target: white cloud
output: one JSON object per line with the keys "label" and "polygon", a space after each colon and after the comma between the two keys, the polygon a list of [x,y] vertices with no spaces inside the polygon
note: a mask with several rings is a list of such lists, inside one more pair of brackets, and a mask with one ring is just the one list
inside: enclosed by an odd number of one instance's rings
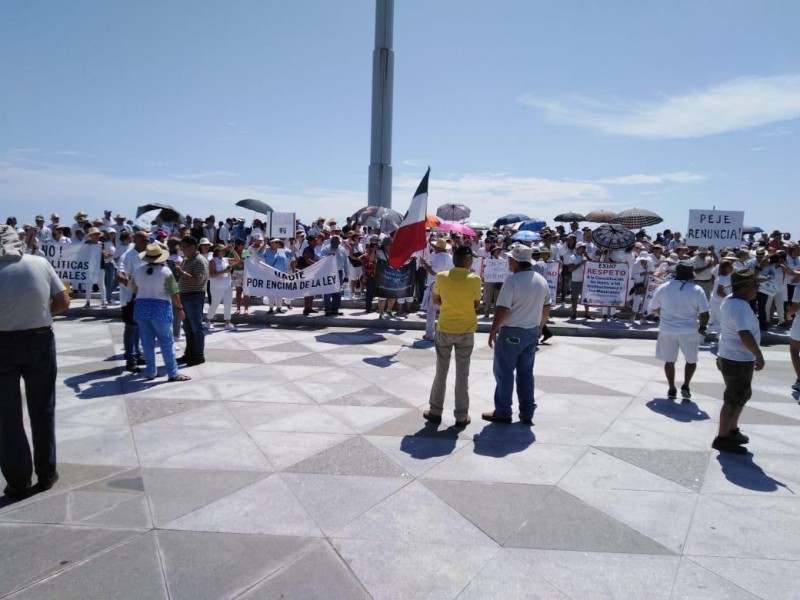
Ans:
{"label": "white cloud", "polygon": [[181,180],[203,180],[235,177],[239,175],[233,172],[225,171],[203,171],[203,172],[180,174],[174,174],[170,176],[174,179]]}
{"label": "white cloud", "polygon": [[595,99],[574,96],[561,100],[544,99],[530,95],[520,98],[521,102],[542,110],[545,116],[552,121],[613,134],[652,139],[693,138],[747,129],[800,118],[800,74],[769,77],[746,77],[730,80],[706,89],[663,98],[659,100],[632,104],[624,102],[602,102]]}
{"label": "white cloud", "polygon": [[702,181],[706,179],[703,175],[687,172],[672,172],[674,173],[654,174],[638,174],[598,179],[596,183],[612,185],[653,185],[665,183],[690,183]]}

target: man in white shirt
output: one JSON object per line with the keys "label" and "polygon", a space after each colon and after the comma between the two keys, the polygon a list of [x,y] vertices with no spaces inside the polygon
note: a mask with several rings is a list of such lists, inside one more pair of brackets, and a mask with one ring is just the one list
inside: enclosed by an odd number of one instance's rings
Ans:
{"label": "man in white shirt", "polygon": [[449,249],[446,240],[439,238],[434,244],[434,253],[431,257],[427,267],[427,288],[423,304],[427,301],[426,316],[426,329],[423,339],[427,341],[434,341],[435,326],[439,308],[432,300],[433,288],[438,273],[450,270],[453,266],[452,256],[448,252]]}
{"label": "man in white shirt", "polygon": [[140,371],[139,366],[144,364],[140,343],[138,328],[136,322],[133,318],[134,306],[134,292],[130,284],[132,274],[141,266],[145,264],[139,256],[140,252],[146,251],[150,236],[145,231],[137,231],[133,237],[133,244],[121,257],[118,266],[117,279],[120,285],[119,290],[121,307],[124,324],[124,355],[126,362],[126,370],[136,374]]}
{"label": "man in white shirt", "polygon": [[709,306],[707,297],[700,286],[692,282],[694,268],[688,263],[679,263],[676,267],[675,279],[659,286],[654,293],[649,308],[659,316],[659,331],[656,348],[656,357],[666,363],[664,369],[668,384],[668,398],[672,400],[677,399],[677,390],[675,386],[675,365],[679,350],[685,358],[684,381],[680,391],[684,402],[691,399],[690,383],[695,371],[699,353],[699,335],[705,335],[709,316]]}
{"label": "man in white shirt", "polygon": [[711,294],[714,279],[712,270],[716,263],[716,254],[709,255],[709,247],[699,247],[696,252],[695,256],[691,259],[691,263],[694,269],[694,280],[703,290],[707,297]]}

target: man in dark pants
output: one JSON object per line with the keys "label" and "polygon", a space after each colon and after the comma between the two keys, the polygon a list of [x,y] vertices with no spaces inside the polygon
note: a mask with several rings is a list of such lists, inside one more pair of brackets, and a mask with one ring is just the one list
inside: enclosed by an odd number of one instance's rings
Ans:
{"label": "man in dark pants", "polygon": [[186,236],[181,243],[185,260],[176,269],[179,274],[178,284],[186,318],[183,323],[186,341],[185,354],[177,359],[177,363],[191,366],[205,363],[204,353],[205,333],[203,327],[203,312],[205,296],[205,289],[209,274],[209,267],[207,259],[198,251],[197,241],[194,237]]}
{"label": "man in dark pants", "polygon": [[149,235],[143,231],[137,231],[133,237],[133,245],[121,256],[117,273],[117,279],[120,284],[120,297],[122,317],[124,324],[124,355],[126,362],[126,370],[136,374],[140,371],[139,367],[144,364],[139,339],[138,326],[133,318],[133,314],[135,302],[134,293],[130,285],[130,277],[143,263],[139,256],[139,252],[144,252],[149,242]]}
{"label": "man in dark pants", "polygon": [[[50,489],[57,480],[55,430],[55,402],[56,362],[55,341],[52,329],[52,317],[69,307],[69,296],[50,263],[42,257],[24,254],[24,249],[13,227],[2,225],[0,229],[0,289],[5,292],[0,294],[0,468],[7,483],[3,494],[14,499],[21,499],[39,491]],[[34,450],[32,459],[23,423],[20,378],[24,381]],[[38,481],[36,488],[31,486],[32,473],[35,469]]]}

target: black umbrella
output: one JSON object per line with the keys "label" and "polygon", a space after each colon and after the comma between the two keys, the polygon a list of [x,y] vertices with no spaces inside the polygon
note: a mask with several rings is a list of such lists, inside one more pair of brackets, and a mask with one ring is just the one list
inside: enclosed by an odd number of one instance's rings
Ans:
{"label": "black umbrella", "polygon": [[531,219],[527,215],[519,213],[511,213],[498,218],[494,223],[494,227],[498,227],[524,221],[528,221]]}
{"label": "black umbrella", "polygon": [[179,211],[170,205],[158,203],[152,203],[140,206],[137,209],[136,217],[139,217],[145,213],[160,209],[159,217],[164,221],[171,222],[179,222],[183,220],[183,217]]}
{"label": "black umbrella", "polygon": [[619,212],[616,217],[611,219],[608,223],[619,224],[631,229],[638,229],[658,224],[662,222],[663,218],[651,211],[644,209],[635,208]]}
{"label": "black umbrella", "polygon": [[635,243],[635,233],[622,225],[616,224],[602,224],[592,231],[592,240],[599,248],[610,250],[627,248]]}
{"label": "black umbrella", "polygon": [[755,226],[744,226],[742,229],[742,234],[754,234],[761,233],[764,231],[762,228]]}
{"label": "black umbrella", "polygon": [[275,212],[272,207],[260,200],[254,199],[244,199],[237,202],[236,201],[236,205],[255,212],[262,214],[266,214]]}
{"label": "black umbrella", "polygon": [[553,220],[557,222],[578,222],[585,221],[586,217],[579,213],[572,212],[568,212],[557,215]]}
{"label": "black umbrella", "polygon": [[399,225],[403,219],[403,215],[391,208],[375,206],[368,206],[356,211],[353,216],[356,221],[360,224],[365,224],[367,220],[371,218],[382,222],[391,223]]}

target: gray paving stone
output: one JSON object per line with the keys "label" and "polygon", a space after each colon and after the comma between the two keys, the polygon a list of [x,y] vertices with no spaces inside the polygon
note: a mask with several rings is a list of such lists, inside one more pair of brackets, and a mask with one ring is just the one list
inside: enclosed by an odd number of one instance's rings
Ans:
{"label": "gray paving stone", "polygon": [[[327,542],[319,542],[313,550],[305,554],[241,596],[242,600],[297,598],[323,598],[331,600],[346,600],[369,599],[370,596],[359,581]],[[309,577],[309,573],[313,573],[313,577]]]}
{"label": "gray paving stone", "polygon": [[800,426],[800,419],[791,418],[771,412],[747,406],[746,405],[739,419],[740,424],[786,425],[795,426]]}
{"label": "gray paving stone", "polygon": [[339,444],[303,461],[290,466],[287,470],[293,472],[329,474],[336,475],[363,475],[381,477],[400,477],[409,476],[401,467],[360,436],[354,436]]}
{"label": "gray paving stone", "polygon": [[0,555],[3,559],[0,563],[0,595],[5,595],[62,570],[66,567],[107,549],[137,535],[134,531],[50,525],[16,524],[0,523]]}
{"label": "gray paving stone", "polygon": [[672,598],[684,600],[707,600],[713,598],[721,598],[733,600],[757,600],[759,597],[752,594],[735,584],[701,566],[692,560],[684,557],[681,561],[672,591]]}
{"label": "gray paving stone", "polygon": [[695,491],[699,491],[702,487],[711,453],[698,451],[667,450],[661,449],[655,450],[640,448],[626,448],[602,446],[598,446],[598,449],[678,484]]}
{"label": "gray paving stone", "polygon": [[360,391],[349,394],[323,402],[323,404],[336,405],[361,406],[371,406],[386,407],[405,408],[409,408],[409,403],[374,385],[372,385]]}
{"label": "gray paving stone", "polygon": [[797,570],[800,564],[797,560],[773,560],[730,558],[707,556],[691,558],[698,564],[721,577],[760,598],[779,599],[797,598],[798,586]]}
{"label": "gray paving stone", "polygon": [[374,428],[366,432],[365,435],[403,437],[410,435],[419,438],[429,438],[447,440],[461,439],[468,440],[473,437],[464,431],[450,426],[455,423],[448,424],[448,417],[454,420],[451,416],[443,415],[443,423],[438,426],[429,422],[424,419],[420,410],[413,410]]}
{"label": "gray paving stone", "polygon": [[669,549],[567,493],[557,488],[545,497],[535,512],[521,529],[509,539],[506,545],[510,547],[593,552],[614,552],[632,554],[674,554]]}
{"label": "gray paving stone", "polygon": [[285,565],[317,547],[320,542],[312,538],[201,532],[165,531],[157,531],[158,542],[162,555],[170,597],[174,600],[212,600],[235,597],[273,574]]}
{"label": "gray paving stone", "polygon": [[131,425],[135,425],[155,420],[197,408],[203,405],[204,401],[185,398],[173,398],[167,397],[163,398],[145,397],[127,397],[125,401],[127,406],[128,420]]}
{"label": "gray paving stone", "polygon": [[618,396],[619,392],[610,388],[577,379],[565,377],[556,377],[538,374],[538,370],[534,367],[536,390],[540,392],[551,392],[565,394],[583,394],[599,396],[607,395],[610,396]]}
{"label": "gray paving stone", "polygon": [[270,364],[277,365],[304,366],[323,367],[335,367],[336,364],[318,353],[313,353],[294,356],[286,359],[274,362],[270,361]]}

